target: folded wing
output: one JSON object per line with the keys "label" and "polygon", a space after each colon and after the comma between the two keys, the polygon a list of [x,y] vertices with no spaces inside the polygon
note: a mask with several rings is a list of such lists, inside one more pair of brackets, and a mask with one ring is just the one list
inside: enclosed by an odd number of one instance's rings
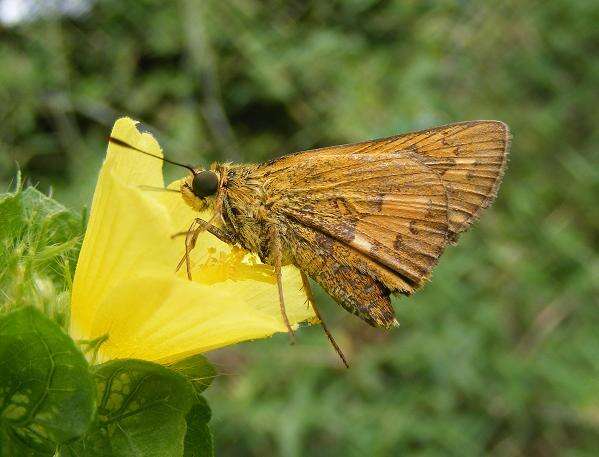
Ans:
{"label": "folded wing", "polygon": [[[384,286],[387,294],[396,291],[409,294],[425,282],[445,247],[467,228],[494,199],[506,164],[509,134],[505,124],[495,121],[473,121],[362,143],[338,146],[296,153],[257,167],[255,177],[265,183],[266,193],[277,197],[271,208],[283,224],[301,226],[313,232],[314,240],[319,233],[345,246],[354,256],[348,254],[332,256],[330,261],[354,269],[356,274],[368,275]],[[297,230],[288,230],[289,244],[299,243]],[[332,288],[333,277],[326,280],[327,290]],[[300,257],[295,264],[304,269],[303,261]],[[308,237],[304,232],[302,245]]]}

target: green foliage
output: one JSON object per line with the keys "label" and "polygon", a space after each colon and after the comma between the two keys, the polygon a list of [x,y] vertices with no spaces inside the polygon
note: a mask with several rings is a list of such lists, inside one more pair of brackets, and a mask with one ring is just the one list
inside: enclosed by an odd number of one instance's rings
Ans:
{"label": "green foliage", "polygon": [[[217,447],[224,455],[532,455],[594,455],[599,447],[599,366],[598,259],[599,122],[597,106],[599,5],[589,0],[436,1],[372,0],[330,1],[182,0],[178,2],[105,0],[94,4],[90,14],[74,19],[42,20],[0,30],[0,71],[0,172],[8,182],[15,159],[43,190],[51,183],[62,201],[80,206],[89,202],[112,122],[118,114],[127,114],[151,125],[173,159],[205,164],[214,159],[258,161],[298,149],[376,137],[468,118],[497,118],[509,123],[514,136],[511,160],[497,201],[476,226],[444,254],[430,285],[413,297],[396,301],[401,328],[389,333],[367,328],[319,295],[334,334],[351,360],[351,371],[342,370],[318,327],[300,331],[299,344],[290,348],[284,337],[219,352],[213,356],[231,376],[224,376],[206,393],[213,405]],[[233,136],[227,129],[219,112],[227,114]]]}
{"label": "green foliage", "polygon": [[194,405],[186,417],[187,425],[187,432],[185,438],[185,448],[184,457],[210,457],[214,456],[213,436],[208,424],[211,418],[211,411],[205,399],[200,397],[198,403]]}
{"label": "green foliage", "polygon": [[35,308],[25,307],[0,317],[0,359],[3,368],[0,372],[0,404],[1,422],[5,434],[18,443],[23,443],[40,452],[45,451],[51,455],[59,444],[80,436],[90,426],[95,410],[95,386],[84,357],[71,339],[53,322]]}
{"label": "green foliage", "polygon": [[98,388],[98,413],[96,422],[80,441],[71,445],[63,451],[66,455],[107,456],[140,456],[157,457],[182,455],[184,450],[184,440],[188,427],[193,430],[195,423],[187,425],[186,416],[194,404],[199,408],[199,404],[195,400],[193,389],[184,377],[157,364],[136,360],[120,360],[106,363],[93,368]]}
{"label": "green foliage", "polygon": [[186,417],[187,425],[187,432],[185,438],[185,457],[210,457],[214,455],[213,436],[208,424],[211,418],[211,411],[205,398],[201,395],[204,390],[208,388],[216,376],[216,370],[206,359],[203,355],[199,354],[187,358],[174,364],[169,366],[170,369],[185,377],[193,387],[196,400],[196,403],[189,412]]}
{"label": "green foliage", "polygon": [[63,330],[68,326],[68,296],[83,227],[83,219],[33,188],[22,190],[19,182],[15,193],[0,195],[0,243],[2,254],[0,258],[2,296],[0,303],[0,451],[1,457],[102,456],[207,456],[213,453],[212,436],[208,426],[210,410],[205,399],[199,395],[210,383],[215,374],[214,369],[201,355],[177,363],[170,369],[141,360],[118,360],[91,367],[73,340]]}
{"label": "green foliage", "polygon": [[3,292],[0,298],[0,310],[6,311],[28,305],[35,306],[50,316],[65,329],[68,322],[70,283],[74,269],[84,227],[83,217],[69,210],[32,187],[21,190],[19,182],[16,192],[0,195],[0,288]]}
{"label": "green foliage", "polygon": [[198,398],[202,392],[208,387],[209,387],[216,375],[216,371],[203,355],[197,354],[170,365],[169,368],[183,376],[191,383]]}

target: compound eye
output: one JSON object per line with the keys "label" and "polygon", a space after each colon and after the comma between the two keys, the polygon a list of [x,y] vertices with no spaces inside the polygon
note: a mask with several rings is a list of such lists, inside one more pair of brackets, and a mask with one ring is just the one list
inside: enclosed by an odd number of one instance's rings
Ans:
{"label": "compound eye", "polygon": [[215,195],[218,189],[219,181],[217,174],[211,171],[205,170],[194,175],[192,182],[192,191],[197,197],[202,198],[209,196]]}

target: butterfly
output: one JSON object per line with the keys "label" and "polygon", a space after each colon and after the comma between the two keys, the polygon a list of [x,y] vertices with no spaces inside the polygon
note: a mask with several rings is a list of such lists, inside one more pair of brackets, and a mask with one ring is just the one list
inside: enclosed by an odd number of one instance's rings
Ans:
{"label": "butterfly", "polygon": [[260,164],[213,163],[209,169],[196,168],[164,159],[168,162],[187,167],[191,174],[181,182],[180,191],[185,202],[196,211],[212,210],[213,216],[208,220],[197,218],[185,233],[186,254],[179,265],[185,264],[191,279],[189,255],[200,233],[207,231],[227,243],[257,254],[263,262],[273,266],[277,279],[281,314],[292,337],[293,332],[286,316],[281,275],[281,267],[293,263],[301,272],[305,291],[329,339],[347,366],[346,360],[326,326],[315,303],[308,278],[312,278],[343,308],[373,326],[387,329],[398,325],[390,298],[392,294],[411,295],[426,283],[445,248],[456,241],[494,200],[505,171],[510,143],[509,129],[503,122],[482,120],[457,123],[365,142],[327,147],[294,153]]}

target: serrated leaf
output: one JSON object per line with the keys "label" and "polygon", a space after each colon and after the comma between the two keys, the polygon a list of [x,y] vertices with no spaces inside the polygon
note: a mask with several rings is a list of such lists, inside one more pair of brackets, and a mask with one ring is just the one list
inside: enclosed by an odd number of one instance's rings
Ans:
{"label": "serrated leaf", "polygon": [[0,224],[0,240],[17,238],[31,225],[45,223],[51,226],[54,242],[63,242],[81,233],[82,225],[81,216],[69,210],[51,198],[43,194],[33,187],[29,187],[21,191],[0,196],[0,220],[4,223]]}
{"label": "serrated leaf", "polygon": [[183,445],[187,427],[185,418],[195,401],[193,389],[183,376],[154,363],[138,360],[117,360],[100,365],[94,369],[98,388],[98,417],[89,432],[79,441],[63,448],[61,453],[66,456],[109,457],[150,457],[179,456],[183,455]]}
{"label": "serrated leaf", "polygon": [[208,424],[211,417],[211,411],[207,402],[204,397],[199,397],[198,401],[189,412],[186,418],[187,424],[187,432],[185,436],[185,444],[184,457],[214,457],[213,436]]}
{"label": "serrated leaf", "polygon": [[84,224],[81,216],[71,211],[32,187],[0,196],[0,289],[4,292],[0,296],[0,309],[7,311],[23,306],[35,306],[64,327],[67,325],[70,282],[80,244]]}
{"label": "serrated leaf", "polygon": [[169,368],[185,377],[192,385],[199,396],[212,382],[216,375],[216,371],[204,355],[197,354],[170,365]]}
{"label": "serrated leaf", "polygon": [[95,386],[85,358],[72,341],[58,326],[35,308],[27,307],[7,314],[0,319],[0,419],[4,432],[3,446],[15,446],[19,443],[39,452],[54,450],[58,444],[80,436],[86,431],[92,420],[95,409]]}
{"label": "serrated leaf", "polygon": [[0,198],[0,255],[3,255],[8,247],[6,240],[9,240],[15,237],[20,231],[20,225],[23,219],[23,211],[21,199],[17,197],[20,194],[2,194]]}

